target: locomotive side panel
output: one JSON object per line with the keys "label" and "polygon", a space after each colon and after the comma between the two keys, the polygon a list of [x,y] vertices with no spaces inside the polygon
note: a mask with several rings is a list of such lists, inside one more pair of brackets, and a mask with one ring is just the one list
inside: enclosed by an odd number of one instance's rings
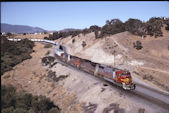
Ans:
{"label": "locomotive side panel", "polygon": [[100,77],[115,84],[119,86],[121,86],[126,90],[130,90],[135,89],[136,86],[135,85],[132,81],[129,71],[122,70],[108,66],[101,64],[95,63],[88,60],[84,59],[74,56],[71,55],[66,53],[63,51],[59,49],[57,49],[56,54],[55,54],[58,58],[64,62],[66,62],[66,63],[71,65],[72,66],[77,67],[77,68],[94,75],[98,77]]}
{"label": "locomotive side panel", "polygon": [[82,69],[82,70],[92,74],[94,74],[95,68],[92,64],[91,66],[91,62],[87,60],[83,59],[81,59],[81,62],[80,69]]}

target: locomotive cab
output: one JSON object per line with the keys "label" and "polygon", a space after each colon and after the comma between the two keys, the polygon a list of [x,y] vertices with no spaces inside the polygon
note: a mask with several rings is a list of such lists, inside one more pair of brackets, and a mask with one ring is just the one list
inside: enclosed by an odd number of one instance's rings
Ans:
{"label": "locomotive cab", "polygon": [[122,83],[122,87],[126,90],[134,90],[136,86],[135,85],[132,81],[132,79],[131,75],[129,71],[125,71],[121,70],[118,72],[118,81]]}

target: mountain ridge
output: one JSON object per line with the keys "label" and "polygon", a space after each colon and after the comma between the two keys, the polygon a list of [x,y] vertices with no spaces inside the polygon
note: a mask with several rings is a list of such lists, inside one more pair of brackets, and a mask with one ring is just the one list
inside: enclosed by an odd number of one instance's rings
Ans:
{"label": "mountain ridge", "polygon": [[42,32],[47,31],[45,29],[38,27],[34,27],[26,25],[16,25],[5,23],[1,23],[1,32],[5,32],[8,33],[6,32],[19,33],[29,33]]}

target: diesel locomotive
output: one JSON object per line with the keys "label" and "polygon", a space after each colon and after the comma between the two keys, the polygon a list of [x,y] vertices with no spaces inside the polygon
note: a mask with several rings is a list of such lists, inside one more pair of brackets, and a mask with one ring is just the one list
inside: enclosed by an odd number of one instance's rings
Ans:
{"label": "diesel locomotive", "polygon": [[133,83],[132,78],[130,72],[126,70],[123,70],[109,66],[97,63],[84,59],[71,55],[65,52],[65,47],[59,44],[55,50],[55,56],[62,61],[66,63],[79,69],[87,72],[97,77],[103,78],[103,79],[119,86],[126,90],[134,90],[136,87],[137,86]]}

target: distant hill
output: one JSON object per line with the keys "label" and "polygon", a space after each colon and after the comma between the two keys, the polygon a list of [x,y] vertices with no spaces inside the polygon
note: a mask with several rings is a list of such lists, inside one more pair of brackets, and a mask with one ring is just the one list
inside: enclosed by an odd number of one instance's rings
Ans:
{"label": "distant hill", "polygon": [[1,32],[5,32],[8,33],[6,32],[20,33],[31,33],[40,32],[44,32],[45,30],[41,28],[37,27],[33,27],[24,25],[14,25],[3,23],[1,23]]}
{"label": "distant hill", "polygon": [[80,29],[68,28],[58,31],[61,32],[67,32],[71,31],[82,30]]}

